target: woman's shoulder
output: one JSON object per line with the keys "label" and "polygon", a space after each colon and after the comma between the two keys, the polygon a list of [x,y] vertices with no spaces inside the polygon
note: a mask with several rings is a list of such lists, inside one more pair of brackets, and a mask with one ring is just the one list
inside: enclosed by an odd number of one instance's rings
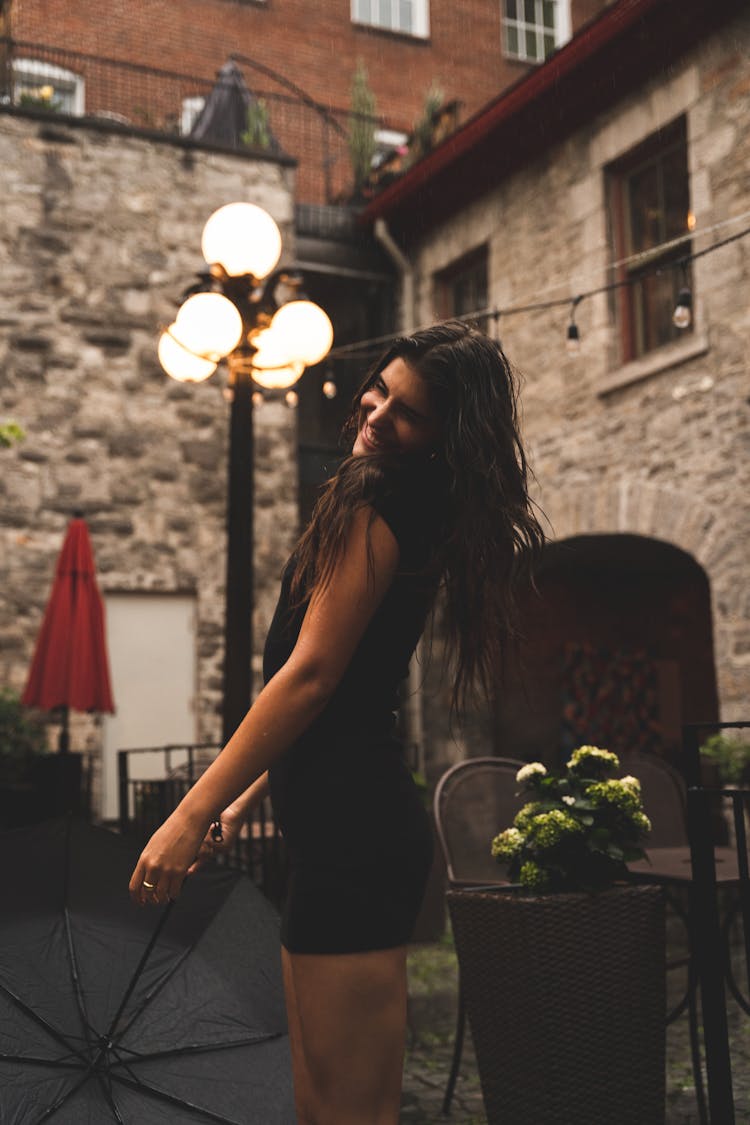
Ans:
{"label": "woman's shoulder", "polygon": [[342,473],[355,479],[359,505],[369,505],[389,526],[401,548],[411,550],[431,538],[439,519],[440,503],[438,483],[427,459],[373,455],[365,457],[351,458],[342,467]]}

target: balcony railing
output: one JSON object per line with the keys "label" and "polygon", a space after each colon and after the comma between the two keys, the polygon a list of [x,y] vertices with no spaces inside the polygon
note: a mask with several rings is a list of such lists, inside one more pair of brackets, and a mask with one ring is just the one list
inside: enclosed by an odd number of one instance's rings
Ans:
{"label": "balcony railing", "polygon": [[[0,36],[0,104],[47,113],[64,118],[83,118],[135,132],[191,139],[190,134],[205,99],[217,88],[217,82],[194,76]],[[230,143],[211,140],[193,140],[199,147],[224,148],[254,156],[266,152],[285,155],[297,161],[296,200],[310,204],[335,204],[351,200],[355,182],[348,139],[354,115],[349,110],[329,108],[317,102],[283,76],[241,55],[234,59],[253,98],[253,114],[245,133]],[[373,130],[384,126],[382,119],[366,118]]]}

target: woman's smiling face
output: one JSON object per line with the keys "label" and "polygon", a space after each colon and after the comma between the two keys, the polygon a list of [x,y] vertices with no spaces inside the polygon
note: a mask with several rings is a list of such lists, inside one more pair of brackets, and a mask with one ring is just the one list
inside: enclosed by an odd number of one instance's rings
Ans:
{"label": "woman's smiling face", "polygon": [[405,359],[397,357],[382,370],[360,399],[358,431],[352,450],[354,456],[386,452],[408,453],[431,452],[440,444],[441,427],[425,381]]}

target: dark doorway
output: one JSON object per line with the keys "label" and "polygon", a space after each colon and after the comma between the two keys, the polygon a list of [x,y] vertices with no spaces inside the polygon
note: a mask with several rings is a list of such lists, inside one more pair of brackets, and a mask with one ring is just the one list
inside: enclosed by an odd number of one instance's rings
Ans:
{"label": "dark doorway", "polygon": [[587,742],[621,753],[629,749],[657,753],[676,763],[679,757],[681,723],[715,720],[718,716],[709,584],[705,573],[689,554],[665,542],[633,535],[580,536],[548,545],[537,572],[537,592],[526,589],[521,598],[523,640],[517,657],[512,660],[495,705],[495,753],[557,764],[574,747]]}

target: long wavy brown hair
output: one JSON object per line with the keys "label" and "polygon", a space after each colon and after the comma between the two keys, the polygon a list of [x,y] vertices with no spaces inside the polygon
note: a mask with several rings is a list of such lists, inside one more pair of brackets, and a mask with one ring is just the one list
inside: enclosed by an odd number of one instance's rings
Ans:
{"label": "long wavy brown hair", "polygon": [[[517,380],[499,344],[464,321],[450,320],[396,339],[366,377],[355,398],[342,438],[350,449],[360,425],[360,397],[396,357],[406,361],[426,383],[442,426],[443,444],[431,461],[429,476],[439,518],[430,572],[444,592],[445,624],[451,659],[454,709],[463,709],[478,687],[489,697],[501,671],[507,646],[517,635],[514,593],[519,579],[529,576],[534,557],[545,541],[528,489],[529,472],[519,430]],[[348,456],[324,488],[309,525],[298,544],[292,596],[303,601],[315,586],[328,583],[342,554],[354,512],[369,502],[386,470],[382,456]]]}

